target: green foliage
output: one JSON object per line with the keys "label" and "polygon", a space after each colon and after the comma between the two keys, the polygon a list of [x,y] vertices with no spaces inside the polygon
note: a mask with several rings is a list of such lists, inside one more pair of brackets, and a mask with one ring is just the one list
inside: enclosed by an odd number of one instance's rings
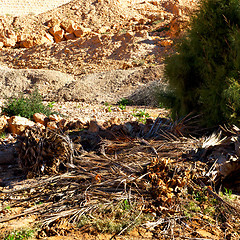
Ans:
{"label": "green foliage", "polygon": [[0,138],[3,139],[7,138],[6,137],[6,132],[1,132],[0,134]]}
{"label": "green foliage", "polygon": [[221,197],[222,197],[227,200],[231,200],[232,198],[232,200],[236,198],[234,197],[231,189],[228,189],[224,187],[224,191],[219,193]]}
{"label": "green foliage", "polygon": [[2,112],[6,113],[9,116],[18,116],[25,117],[31,119],[32,119],[34,113],[42,113],[48,116],[55,113],[51,111],[51,107],[53,106],[53,103],[49,104],[51,105],[45,106],[42,102],[42,97],[39,93],[37,89],[36,89],[27,97],[21,96],[17,98],[10,98],[6,101],[2,110]]}
{"label": "green foliage", "polygon": [[4,240],[26,240],[32,238],[34,234],[34,230],[30,230],[22,229],[24,230],[14,231],[12,232],[5,237]]}
{"label": "green foliage", "polygon": [[140,110],[134,109],[132,115],[137,118],[138,121],[144,123],[144,124],[146,123],[146,119],[150,117],[150,115],[146,112],[144,111],[146,110]]}
{"label": "green foliage", "polygon": [[125,98],[123,98],[119,101],[118,101],[117,105],[118,104],[120,109],[123,110],[125,110],[127,105],[130,105],[130,100]]}
{"label": "green foliage", "polygon": [[199,9],[192,18],[191,22],[191,26],[186,35],[181,39],[177,45],[177,52],[166,59],[165,76],[169,83],[168,93],[164,96],[160,93],[163,98],[168,98],[165,102],[170,102],[173,118],[184,116],[191,112],[195,112],[202,115],[202,124],[206,126],[213,126],[227,122],[239,123],[240,117],[240,86],[239,82],[240,58],[240,2],[237,0],[202,0]]}
{"label": "green foliage", "polygon": [[49,103],[48,106],[49,108],[53,108],[53,107],[56,102],[54,101],[53,101]]}
{"label": "green foliage", "polygon": [[123,98],[119,101],[118,100],[118,105],[121,105],[119,104],[124,105],[130,105],[131,103],[131,101],[129,99]]}

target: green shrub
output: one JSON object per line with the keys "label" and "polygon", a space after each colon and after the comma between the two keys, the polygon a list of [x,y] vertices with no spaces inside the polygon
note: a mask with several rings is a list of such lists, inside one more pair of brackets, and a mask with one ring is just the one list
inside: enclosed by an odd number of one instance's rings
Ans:
{"label": "green shrub", "polygon": [[21,96],[17,98],[13,97],[14,98],[8,98],[4,105],[2,112],[3,112],[9,116],[18,116],[25,117],[31,119],[33,118],[33,114],[36,113],[42,113],[48,116],[55,113],[51,111],[51,107],[49,106],[45,106],[42,101],[42,97],[39,93],[37,89],[36,89],[27,97]]}
{"label": "green shrub", "polygon": [[227,122],[239,123],[240,118],[240,86],[239,82],[240,72],[240,32],[239,28],[240,24],[240,4],[239,0],[202,0],[198,9],[191,20],[190,28],[177,45],[177,52],[166,59],[165,76],[169,84],[168,92],[164,95],[160,94],[163,102],[163,97],[166,100],[171,100],[169,105],[172,109],[173,118],[184,116],[191,112],[195,112],[202,115],[202,124],[206,126],[213,126]]}
{"label": "green shrub", "polygon": [[26,240],[32,238],[34,234],[34,230],[22,229],[24,230],[21,230],[17,231],[17,230],[12,232],[5,237],[4,240]]}

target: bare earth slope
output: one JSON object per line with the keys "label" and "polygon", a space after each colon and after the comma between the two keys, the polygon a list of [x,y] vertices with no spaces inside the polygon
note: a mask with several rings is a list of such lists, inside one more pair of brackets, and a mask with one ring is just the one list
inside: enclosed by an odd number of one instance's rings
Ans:
{"label": "bare earth slope", "polygon": [[[74,75],[76,80],[65,86],[65,80],[54,87],[46,77],[48,88],[47,95],[45,89],[46,100],[81,100],[91,102],[116,101],[123,96],[134,94],[133,90],[143,86],[151,81],[158,81],[162,73],[162,68],[157,66],[162,63],[165,53],[171,49],[173,42],[172,40],[180,34],[183,26],[188,19],[187,15],[196,1],[179,1],[153,0],[149,1],[109,0],[90,1],[76,0],[40,15],[31,15],[18,17],[10,16],[4,16],[0,18],[0,42],[2,37],[14,33],[18,39],[25,37],[36,39],[42,34],[49,33],[50,26],[70,19],[77,24],[90,30],[88,34],[72,40],[65,40],[58,43],[36,45],[29,48],[19,48],[17,43],[15,47],[3,47],[0,51],[0,63],[5,64],[12,68],[54,70]],[[18,89],[27,91],[22,84]],[[9,84],[7,87],[9,91],[14,88]],[[98,74],[87,76],[87,74]]]}

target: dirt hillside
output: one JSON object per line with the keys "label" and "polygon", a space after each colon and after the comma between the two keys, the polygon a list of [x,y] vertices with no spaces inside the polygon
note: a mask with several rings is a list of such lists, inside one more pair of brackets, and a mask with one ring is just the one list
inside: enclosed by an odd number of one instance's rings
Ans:
{"label": "dirt hillside", "polygon": [[[111,100],[115,101],[124,96],[132,94],[133,90],[143,86],[151,81],[158,81],[162,72],[162,68],[157,66],[162,64],[165,54],[172,48],[173,40],[180,35],[188,20],[188,16],[196,1],[158,1],[154,0],[148,1],[110,0],[89,1],[75,0],[58,8],[38,15],[16,16],[1,16],[0,21],[0,42],[16,41],[12,47],[3,47],[0,51],[0,62],[11,68],[55,70],[77,76],[77,81],[63,87],[66,91],[57,91],[56,99],[61,100],[65,98],[72,101],[83,99],[83,92],[87,93],[85,97],[87,101],[91,100],[101,102]],[[71,21],[89,31],[78,38],[71,36],[71,40],[66,40],[70,34],[65,34],[65,39],[59,42],[39,44],[39,38],[45,34],[49,34],[50,28],[66,21]],[[33,46],[21,47],[21,40],[34,42]],[[127,72],[106,73],[104,72],[131,69]],[[83,75],[101,73],[100,75],[92,75],[82,78]],[[103,91],[104,95],[112,95],[110,97],[103,98]],[[54,96],[49,95],[48,99],[53,100]],[[49,85],[49,93],[54,88]]]}

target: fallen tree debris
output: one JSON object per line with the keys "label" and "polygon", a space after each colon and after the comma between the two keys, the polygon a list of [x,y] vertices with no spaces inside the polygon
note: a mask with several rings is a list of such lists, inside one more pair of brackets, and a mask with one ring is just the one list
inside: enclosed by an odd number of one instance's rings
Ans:
{"label": "fallen tree debris", "polygon": [[[34,128],[27,130],[20,140],[18,148],[20,165],[29,177],[35,177],[37,183],[17,189],[1,190],[0,195],[1,201],[11,207],[22,207],[23,212],[14,216],[0,218],[0,222],[6,222],[19,217],[33,214],[37,215],[43,226],[38,236],[50,236],[62,231],[61,223],[66,220],[73,225],[94,227],[101,232],[107,231],[113,233],[113,237],[123,233],[135,226],[142,226],[162,238],[171,239],[175,237],[184,238],[203,238],[204,234],[199,229],[204,230],[208,239],[217,234],[220,239],[225,233],[233,239],[238,239],[240,235],[240,210],[237,199],[231,198],[230,192],[220,193],[221,188],[227,189],[234,181],[238,181],[236,172],[239,172],[239,161],[237,149],[240,130],[234,128],[234,132],[226,132],[205,138],[184,137],[184,134],[173,134],[171,127],[167,128],[164,124],[162,129],[154,122],[153,127],[157,126],[158,130],[150,130],[157,138],[133,138],[131,133],[123,132],[122,127],[103,129],[93,133],[87,130],[64,132],[56,130]],[[229,161],[233,166],[231,172],[229,166]],[[223,156],[227,161],[220,161]],[[226,165],[228,170],[223,170]],[[227,180],[231,178],[231,184]],[[114,222],[114,226],[108,223]]]}

